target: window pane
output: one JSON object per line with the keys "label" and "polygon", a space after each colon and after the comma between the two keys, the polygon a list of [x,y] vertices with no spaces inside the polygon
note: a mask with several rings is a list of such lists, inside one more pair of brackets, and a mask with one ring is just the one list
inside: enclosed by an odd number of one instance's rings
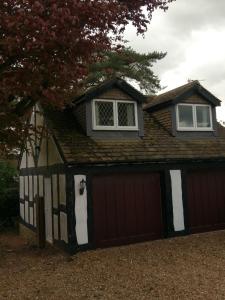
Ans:
{"label": "window pane", "polygon": [[197,123],[197,127],[206,128],[207,128],[211,127],[210,116],[210,108],[207,106],[196,106]]}
{"label": "window pane", "polygon": [[193,128],[194,126],[193,115],[193,111],[192,106],[180,105],[178,106],[179,120],[179,127]]}
{"label": "window pane", "polygon": [[95,104],[96,126],[114,126],[114,121],[113,106],[113,102],[110,102],[96,101]]}
{"label": "window pane", "polygon": [[118,103],[118,125],[121,126],[128,126],[133,127],[136,125],[135,122],[135,107],[134,103]]}

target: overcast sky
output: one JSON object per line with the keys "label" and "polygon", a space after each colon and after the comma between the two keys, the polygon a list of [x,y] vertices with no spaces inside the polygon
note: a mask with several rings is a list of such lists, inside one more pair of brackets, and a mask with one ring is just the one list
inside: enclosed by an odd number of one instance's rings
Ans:
{"label": "overcast sky", "polygon": [[137,37],[134,29],[130,26],[126,33],[126,37],[130,42],[131,47],[141,52],[146,52],[155,50],[159,51],[168,52],[167,56],[160,62],[155,65],[154,70],[158,75],[162,82],[162,86],[166,86],[165,91],[186,83],[188,79],[197,80],[223,102],[221,107],[217,112],[218,120],[225,120],[225,0],[178,0],[170,4],[168,12],[157,11],[153,14],[153,18],[144,39],[141,36]]}

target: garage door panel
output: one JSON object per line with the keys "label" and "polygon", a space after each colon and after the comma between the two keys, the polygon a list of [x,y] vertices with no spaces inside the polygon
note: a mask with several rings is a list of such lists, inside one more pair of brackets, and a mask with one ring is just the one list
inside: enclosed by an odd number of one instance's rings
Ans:
{"label": "garage door panel", "polygon": [[188,194],[188,210],[190,230],[194,233],[199,232],[221,229],[225,228],[225,172],[216,170],[206,170],[204,171],[192,172],[188,174],[187,186]]}
{"label": "garage door panel", "polygon": [[[125,220],[125,216],[126,204],[123,198],[124,193],[122,184],[120,181],[119,184],[115,185],[115,194],[112,203],[115,202],[116,216],[116,222],[117,236],[122,237],[122,236],[126,236]],[[118,211],[118,207],[120,204],[121,209],[119,210]],[[115,224],[115,221],[114,222]]]}
{"label": "garage door panel", "polygon": [[94,237],[96,246],[104,246],[124,244],[139,241],[161,237],[163,228],[162,223],[161,203],[160,180],[160,175],[156,173],[152,174],[124,174],[97,176],[93,178],[93,197],[94,219]]}
{"label": "garage door panel", "polygon": [[[107,214],[106,216],[107,210],[106,212],[105,206],[106,204],[102,205],[99,205],[95,210],[94,221],[95,219],[94,229],[95,235],[96,237],[103,236],[103,237],[106,236],[107,226],[107,222],[106,224],[107,218]],[[97,190],[98,191],[102,190],[102,193],[105,194],[105,187],[102,187],[101,182],[99,181],[95,181],[95,190],[93,190],[93,199],[96,198],[97,194]],[[101,227],[101,222],[102,222],[106,225],[103,227]],[[105,195],[101,196],[104,197],[105,197]]]}

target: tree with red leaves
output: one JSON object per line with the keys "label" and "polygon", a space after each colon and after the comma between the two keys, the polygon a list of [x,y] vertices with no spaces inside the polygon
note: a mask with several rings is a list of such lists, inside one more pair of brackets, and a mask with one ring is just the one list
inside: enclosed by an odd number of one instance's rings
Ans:
{"label": "tree with red leaves", "polygon": [[126,27],[129,23],[133,24],[139,34],[143,34],[146,30],[152,16],[153,11],[158,8],[166,10],[168,3],[175,0],[67,0],[63,1],[51,0],[1,0],[0,5],[0,126],[0,152],[6,151],[20,145],[26,130],[24,119],[32,106],[37,102],[63,108],[82,87],[88,75],[89,65],[101,61],[103,52],[114,50],[123,46],[123,34]]}

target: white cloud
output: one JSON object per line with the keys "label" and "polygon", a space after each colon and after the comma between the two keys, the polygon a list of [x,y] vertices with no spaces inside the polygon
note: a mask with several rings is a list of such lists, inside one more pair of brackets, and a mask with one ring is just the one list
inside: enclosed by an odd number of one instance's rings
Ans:
{"label": "white cloud", "polygon": [[166,90],[171,89],[182,84],[186,83],[188,79],[195,79],[202,80],[201,83],[216,96],[223,101],[221,108],[218,108],[218,120],[225,120],[225,20],[224,16],[225,8],[225,0],[219,0],[215,1],[207,0],[178,0],[169,6],[169,10],[165,13],[161,11],[155,12],[149,29],[144,38],[136,36],[135,30],[130,26],[126,33],[126,37],[130,42],[129,44],[135,49],[141,52],[148,52],[154,50],[168,52],[167,56],[155,66],[154,70],[160,77],[163,86],[167,86]]}

